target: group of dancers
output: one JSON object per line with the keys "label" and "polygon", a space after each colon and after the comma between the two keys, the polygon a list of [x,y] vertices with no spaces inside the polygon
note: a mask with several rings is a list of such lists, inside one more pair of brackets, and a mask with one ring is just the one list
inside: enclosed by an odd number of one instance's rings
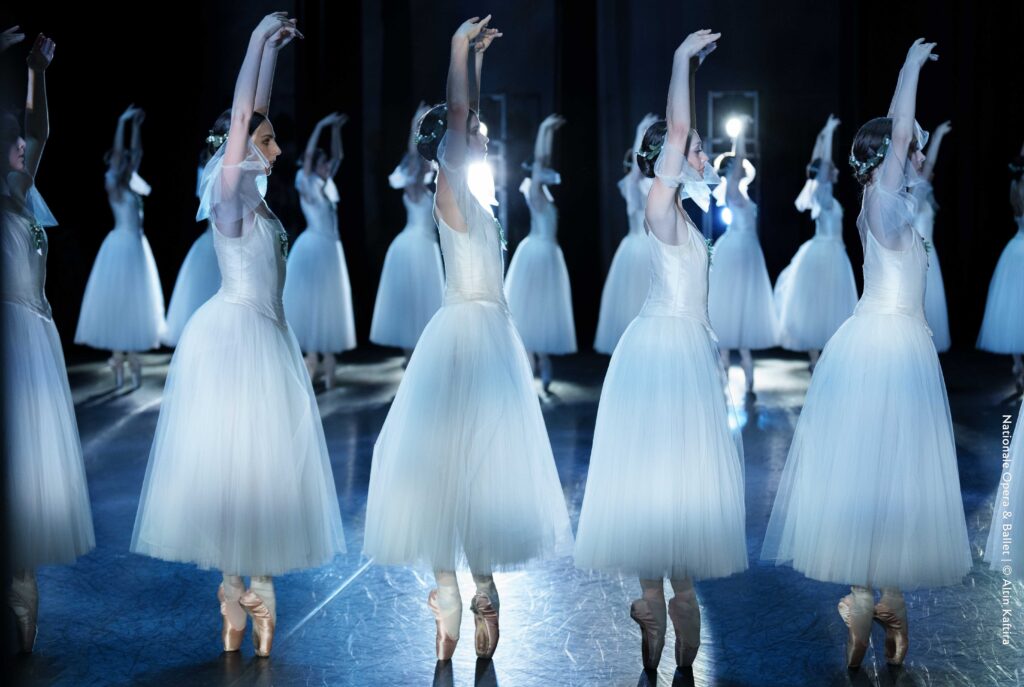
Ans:
{"label": "group of dancers", "polygon": [[[676,630],[676,665],[691,666],[700,646],[700,608],[693,581],[734,575],[747,569],[742,439],[731,420],[724,378],[728,349],[738,348],[751,386],[750,350],[777,342],[814,353],[815,367],[771,515],[760,558],[790,565],[812,579],[851,585],[837,607],[849,630],[845,658],[852,669],[865,659],[872,621],[885,626],[887,661],[902,664],[909,644],[904,589],[956,584],[972,569],[947,396],[925,305],[932,256],[918,217],[926,191],[925,136],[914,120],[918,77],[936,45],[916,40],[907,55],[888,114],[860,127],[849,160],[865,192],[857,224],[864,251],[864,292],[858,302],[841,238],[841,209],[833,198],[832,117],[820,134],[799,205],[811,211],[818,228],[771,293],[756,234],[756,207],[745,192],[752,175],[742,140],[714,171],[696,128],[693,91],[697,69],[722,36],[705,29],[689,35],[675,51],[665,119],[646,118],[638,130],[629,172],[622,183],[631,225],[609,273],[597,345],[612,354],[598,409],[588,480],[575,540],[533,380],[535,369],[550,382],[550,356],[576,348],[564,259],[554,239],[557,213],[548,187],[560,179],[550,165],[551,140],[561,117],[542,123],[525,193],[533,222],[504,279],[504,234],[491,209],[471,190],[469,167],[485,158],[488,142],[478,113],[484,54],[501,35],[486,17],[464,21],[451,38],[446,101],[416,112],[405,157],[389,181],[402,190],[410,221],[388,250],[377,303],[416,302],[403,322],[375,316],[370,339],[408,350],[407,367],[373,450],[363,549],[378,565],[430,565],[437,583],[426,601],[435,619],[437,659],[450,660],[459,640],[462,605],[456,569],[472,572],[476,654],[489,659],[499,641],[500,598],[492,575],[542,558],[574,555],[577,567],[638,577],[642,595],[629,608],[641,631],[644,668],[658,667],[670,618]],[[277,55],[301,34],[294,19],[279,11],[266,16],[251,34],[229,109],[213,124],[198,183],[199,214],[208,224],[182,269],[210,272],[209,247],[213,247],[219,282],[178,280],[167,328],[151,253],[141,231],[140,111],[130,107],[120,119],[106,186],[118,222],[98,256],[75,339],[112,351],[111,366],[139,375],[137,352],[169,340],[175,344],[129,549],[135,553],[222,571],[219,598],[224,651],[238,651],[250,619],[256,655],[270,655],[277,616],[274,575],[326,565],[346,548],[343,525],[312,380],[319,369],[331,380],[334,354],[354,344],[344,256],[338,241],[333,175],[342,156],[340,115],[326,116],[311,134],[296,183],[309,226],[288,255],[288,234],[262,196],[281,151],[268,113]],[[14,116],[2,115],[3,373],[9,530],[15,573],[8,595],[23,651],[31,651],[37,631],[37,566],[70,563],[95,545],[82,453],[60,342],[45,298],[46,228],[57,224],[33,185],[48,134],[45,76],[55,45],[41,34],[31,49],[24,138]],[[1020,230],[999,262],[982,337],[984,345],[1024,347],[1009,331],[1024,302],[1024,187],[1017,162],[1011,194]],[[733,210],[733,224],[713,250],[680,201],[691,197],[705,212],[716,195]],[[145,301],[108,310],[122,290],[106,263],[135,261]],[[997,501],[991,531],[1000,531],[1024,498],[1019,478]],[[722,291],[723,319],[715,319],[715,280],[733,280],[736,291]],[[323,274],[346,298],[317,302]],[[132,337],[102,338],[101,334],[137,316]],[[546,289],[545,312],[564,325],[552,331],[540,322],[539,290]],[[637,284],[641,254],[646,255],[647,292],[639,305]],[[1024,460],[1020,430],[1010,450],[1017,464]],[[1013,549],[1016,568],[1024,571],[1024,548]],[[990,542],[988,560],[1008,555]],[[330,130],[330,150],[319,149],[319,138]],[[178,319],[178,300],[195,311]]]}

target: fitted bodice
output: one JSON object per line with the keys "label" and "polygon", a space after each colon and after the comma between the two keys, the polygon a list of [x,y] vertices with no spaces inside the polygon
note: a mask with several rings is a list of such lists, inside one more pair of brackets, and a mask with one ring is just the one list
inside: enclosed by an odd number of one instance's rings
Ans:
{"label": "fitted bodice", "polygon": [[669,245],[657,238],[653,232],[647,233],[650,252],[651,282],[648,294],[640,314],[647,316],[665,316],[688,317],[698,321],[711,332],[710,320],[708,314],[708,272],[710,263],[707,244],[704,238],[691,223],[687,222],[687,237],[678,245]]}
{"label": "fitted bodice", "polygon": [[251,229],[238,238],[225,237],[219,230],[214,230],[214,246],[221,274],[221,285],[218,295],[225,300],[247,306],[283,326],[285,319],[282,297],[286,269],[285,250],[287,235],[278,219],[261,215],[257,212]]}
{"label": "fitted bodice", "polygon": [[[338,226],[337,203],[329,197],[327,189],[328,182],[315,174],[306,179],[301,176],[297,179],[297,186],[300,192],[300,205],[307,224],[306,230],[310,230],[328,234],[334,237],[339,237]],[[299,175],[304,174],[300,170]]]}
{"label": "fitted bodice", "polygon": [[731,233],[749,235],[756,237],[756,230],[758,209],[756,204],[749,200],[742,204],[729,206],[732,215],[732,219],[727,231]]}
{"label": "fitted bodice", "polygon": [[141,232],[143,215],[142,206],[142,198],[133,191],[127,188],[122,188],[118,191],[109,195],[109,201],[115,222],[115,229]]}
{"label": "fitted bodice", "polygon": [[899,314],[917,318],[925,325],[924,300],[927,276],[928,260],[923,240],[917,237],[908,248],[901,250],[890,249],[882,245],[869,230],[866,234],[863,271],[864,279],[863,294],[856,308],[856,313],[876,313]]}
{"label": "fitted bodice", "polygon": [[558,214],[556,206],[551,202],[531,202],[528,197],[528,205],[530,212],[531,222],[529,236],[536,239],[551,241],[555,241],[557,237]]}
{"label": "fitted bodice", "polygon": [[833,199],[830,207],[821,209],[818,216],[815,221],[815,238],[820,238],[842,242],[842,236],[843,228],[842,224],[843,218],[843,210],[841,206],[837,201]]}
{"label": "fitted bodice", "polygon": [[45,294],[46,262],[48,245],[45,230],[16,208],[12,199],[5,195],[2,199],[2,247],[3,259],[0,283],[0,301],[21,305],[48,319],[52,316]]}
{"label": "fitted bodice", "polygon": [[434,235],[435,231],[435,224],[433,216],[433,205],[434,193],[426,189],[417,199],[412,198],[409,193],[403,193],[402,197],[407,216],[406,230],[421,232]]}

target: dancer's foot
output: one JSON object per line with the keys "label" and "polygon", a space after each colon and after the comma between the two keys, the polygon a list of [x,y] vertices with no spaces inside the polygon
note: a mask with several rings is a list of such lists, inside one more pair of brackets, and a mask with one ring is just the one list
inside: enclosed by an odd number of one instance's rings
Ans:
{"label": "dancer's foot", "polygon": [[435,617],[436,631],[436,654],[439,661],[449,661],[454,653],[459,638],[458,633],[462,610],[461,601],[457,599],[457,603],[442,608],[438,596],[439,589],[433,589],[428,596],[428,606]]}
{"label": "dancer's foot", "polygon": [[871,590],[860,588],[854,588],[850,594],[842,598],[838,604],[838,611],[848,628],[848,638],[846,648],[846,657],[848,668],[853,669],[858,669],[868,648],[872,620],[874,613],[874,598]]}
{"label": "dancer's foot", "polygon": [[138,356],[139,355],[131,354],[128,357],[128,361],[130,372],[132,379],[132,389],[135,390],[141,387],[142,381],[142,363]]}
{"label": "dancer's foot", "polygon": [[878,621],[885,629],[885,651],[887,662],[891,665],[901,665],[905,658],[909,643],[907,614],[905,605],[902,595],[897,596],[884,594],[882,598],[874,607],[874,620]]}
{"label": "dancer's foot", "polygon": [[225,595],[223,582],[219,587],[217,595],[220,603],[220,610],[222,617],[222,639],[225,652],[233,652],[239,650],[244,636],[245,628],[244,624],[239,628],[235,628],[229,620],[229,604],[239,604],[239,600],[228,600]]}
{"label": "dancer's foot", "polygon": [[32,652],[37,635],[38,603],[38,590],[34,573],[22,576],[17,576],[13,579],[12,584],[8,591],[7,601],[16,619],[20,652],[27,654]]}
{"label": "dancer's foot", "polygon": [[676,635],[675,654],[677,666],[686,668],[693,665],[700,645],[700,634],[701,620],[700,611],[695,591],[691,589],[677,594],[668,602],[668,614],[672,620]]}
{"label": "dancer's foot", "polygon": [[474,616],[475,628],[475,644],[477,656],[481,658],[492,658],[499,639],[499,623],[498,608],[488,594],[479,590],[474,596],[471,603],[471,610]]}
{"label": "dancer's foot", "polygon": [[116,353],[107,362],[108,367],[111,369],[114,377],[114,388],[119,389],[123,387],[124,383],[124,358]]}
{"label": "dancer's foot", "polygon": [[666,610],[663,599],[660,604],[646,597],[632,601],[630,612],[631,618],[640,625],[642,641],[642,658],[644,669],[648,671],[656,671],[659,665],[664,646],[667,625]]}
{"label": "dancer's foot", "polygon": [[272,647],[275,625],[275,621],[272,613],[265,604],[263,599],[250,589],[240,598],[239,602],[246,611],[253,623],[253,641],[256,655],[260,657],[268,657]]}

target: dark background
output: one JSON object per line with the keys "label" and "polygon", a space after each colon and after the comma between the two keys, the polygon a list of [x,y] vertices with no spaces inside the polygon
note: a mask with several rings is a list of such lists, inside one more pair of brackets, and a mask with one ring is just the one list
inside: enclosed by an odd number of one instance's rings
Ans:
{"label": "dark background", "polygon": [[[292,183],[296,157],[315,121],[335,108],[352,116],[343,133],[346,156],[339,174],[341,234],[351,274],[359,338],[365,343],[384,252],[405,221],[399,192],[389,189],[386,178],[404,153],[410,117],[420,98],[434,103],[443,99],[450,35],[465,17],[490,12],[505,34],[487,54],[483,94],[505,94],[508,104],[508,232],[512,248],[528,231],[528,213],[517,189],[538,122],[552,110],[566,115],[569,124],[556,137],[555,163],[564,181],[554,192],[560,209],[560,240],[569,266],[581,351],[590,347],[606,268],[626,226],[625,209],[615,185],[637,121],[648,111],[663,113],[673,51],[688,32],[705,26],[724,33],[717,50],[697,74],[698,128],[704,131],[708,89],[759,91],[761,159],[753,191],[761,205],[760,234],[772,279],[813,232],[812,221],[792,208],[816,134],[831,111],[841,119],[835,155],[842,174],[836,193],[845,208],[845,242],[855,266],[862,256],[855,226],[861,192],[844,162],[858,124],[886,112],[906,50],[918,35],[938,42],[939,61],[923,68],[917,118],[930,131],[945,118],[954,121],[938,162],[935,184],[939,205],[935,242],[943,266],[955,348],[973,347],[991,274],[1002,248],[1015,231],[1008,202],[1008,163],[1024,140],[1024,82],[1019,51],[1024,21],[1024,3],[791,1],[769,2],[648,1],[544,2],[401,0],[320,3],[260,1],[52,6],[36,3],[0,9],[2,27],[19,22],[29,39],[0,56],[2,106],[19,107],[24,99],[25,56],[34,34],[43,30],[57,42],[55,60],[47,74],[52,132],[37,183],[61,224],[51,231],[47,292],[63,339],[70,346],[89,268],[113,220],[103,191],[103,153],[110,147],[117,117],[130,102],[145,109],[143,175],[155,189],[145,203],[145,226],[169,300],[179,265],[203,227],[194,221],[197,156],[206,131],[229,100],[249,34],[264,13],[280,9],[294,13],[307,39],[288,46],[279,64],[270,113],[285,154],[271,178],[269,202],[293,235],[304,227]],[[71,357],[93,355],[86,349],[69,347]],[[484,105],[484,120],[497,116]]]}

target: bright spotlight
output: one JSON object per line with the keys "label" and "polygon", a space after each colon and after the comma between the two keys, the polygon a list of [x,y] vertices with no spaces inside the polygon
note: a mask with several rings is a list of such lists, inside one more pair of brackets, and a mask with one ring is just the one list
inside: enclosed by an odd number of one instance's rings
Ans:
{"label": "bright spotlight", "polygon": [[743,127],[743,122],[739,117],[733,116],[726,119],[725,127],[727,135],[731,138],[737,138],[742,133]]}
{"label": "bright spotlight", "polygon": [[482,135],[487,136],[488,134],[488,129],[486,124],[481,121],[479,124],[479,131]]}
{"label": "bright spotlight", "polygon": [[720,217],[723,223],[727,226],[731,225],[732,218],[733,218],[731,210],[727,207],[723,207],[720,213]]}
{"label": "bright spotlight", "polygon": [[482,205],[489,206],[498,204],[495,195],[495,188],[493,172],[489,163],[485,161],[478,161],[469,165],[468,172],[468,184],[471,192]]}

